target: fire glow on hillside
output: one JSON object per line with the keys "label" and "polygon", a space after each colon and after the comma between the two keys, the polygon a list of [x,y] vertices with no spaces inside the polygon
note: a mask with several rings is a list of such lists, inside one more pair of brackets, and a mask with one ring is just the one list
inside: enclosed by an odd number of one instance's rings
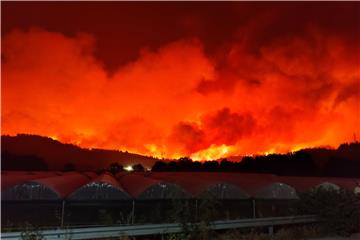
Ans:
{"label": "fire glow on hillside", "polygon": [[[108,70],[106,57],[99,57],[102,51],[112,52],[111,58],[123,58],[135,37],[128,36],[126,32],[116,35],[120,40],[117,46],[103,50],[96,47],[101,34],[95,29],[62,30],[66,27],[40,25],[34,20],[27,25],[21,24],[21,17],[16,18],[15,3],[5,3],[4,19],[18,19],[6,25],[2,38],[2,134],[32,133],[48,136],[63,142],[76,144],[82,147],[90,147],[125,150],[157,157],[177,158],[181,156],[190,156],[194,159],[212,159],[243,154],[285,152],[305,147],[334,146],[360,135],[359,109],[360,95],[360,7],[358,3],[309,4],[300,7],[294,3],[282,8],[281,3],[269,3],[267,7],[257,8],[257,3],[238,3],[234,4],[225,3],[218,16],[210,19],[216,9],[215,3],[195,4],[190,12],[169,3],[159,7],[155,2],[150,14],[142,8],[140,19],[154,18],[154,24],[169,24],[174,23],[172,30],[166,26],[164,33],[146,33],[141,37],[152,39],[152,34],[164,34],[166,40],[132,47],[137,56]],[[123,26],[116,29],[114,23],[107,22],[106,16],[98,17],[103,32],[113,38],[113,31],[122,31]],[[105,5],[117,11],[117,15],[136,14],[136,10],[130,11],[128,4],[119,2]],[[55,10],[48,4],[48,13],[44,18],[51,24],[53,13],[57,11],[65,15],[72,5],[64,3],[62,10]],[[158,17],[165,8],[171,17],[167,23]],[[136,29],[142,29],[141,22],[127,22]],[[88,4],[84,11],[96,11]],[[339,16],[336,25],[332,20],[334,15]],[[133,2],[134,6],[150,4]],[[74,19],[69,10],[69,19]]]}

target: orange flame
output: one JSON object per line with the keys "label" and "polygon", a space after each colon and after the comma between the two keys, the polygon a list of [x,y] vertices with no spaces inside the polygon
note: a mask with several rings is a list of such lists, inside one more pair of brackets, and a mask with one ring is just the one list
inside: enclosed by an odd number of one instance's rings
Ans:
{"label": "orange flame", "polygon": [[215,160],[219,159],[223,157],[230,156],[232,151],[233,151],[231,146],[228,146],[224,144],[223,144],[219,146],[212,145],[208,148],[197,152],[192,154],[191,157],[192,159],[196,161],[209,160]]}
{"label": "orange flame", "polygon": [[92,36],[81,33],[72,38],[59,33],[36,29],[25,31],[16,30],[3,36],[2,87],[2,134],[30,133],[44,135],[68,143],[74,143],[83,147],[119,149],[162,158],[177,158],[181,156],[190,156],[195,160],[217,159],[233,155],[295,151],[301,148],[323,145],[336,146],[341,143],[352,140],[354,135],[360,136],[359,121],[360,83],[359,60],[359,41],[353,43],[341,36],[331,35],[320,29],[315,28],[293,37],[280,37],[263,45],[255,51],[249,51],[243,40],[231,42],[220,57],[209,57],[204,51],[203,43],[198,39],[182,39],[165,45],[154,51],[142,51],[139,58],[128,64],[120,67],[110,76],[92,52],[95,43]]}

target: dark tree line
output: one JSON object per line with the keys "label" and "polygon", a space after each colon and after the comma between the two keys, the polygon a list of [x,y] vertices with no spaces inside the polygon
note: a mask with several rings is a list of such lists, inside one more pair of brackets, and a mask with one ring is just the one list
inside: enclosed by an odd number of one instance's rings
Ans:
{"label": "dark tree line", "polygon": [[[115,163],[111,163],[107,168],[103,168],[96,170],[96,173],[99,175],[103,173],[109,173],[113,175],[115,175],[120,172],[126,171],[123,165],[120,164],[116,162]],[[131,166],[132,170],[130,171],[139,172],[144,172],[145,170],[145,169],[142,164],[141,164],[138,163]]]}
{"label": "dark tree line", "polygon": [[17,155],[6,151],[2,151],[1,154],[1,169],[4,170],[10,170],[25,171],[29,170],[38,171],[44,171],[48,170],[48,166],[45,161],[41,158],[37,156],[33,155]]}
{"label": "dark tree line", "polygon": [[298,151],[294,153],[282,154],[274,154],[250,157],[250,156],[243,157],[241,161],[237,162],[233,162],[226,159],[218,161],[207,161],[203,162],[193,161],[190,158],[186,157],[171,161],[158,161],[153,165],[152,170],[156,172],[167,171],[201,171],[214,172],[212,171],[231,172],[265,173],[288,176],[322,176],[345,177],[360,177],[360,143],[357,142],[349,144],[342,144],[337,150],[321,149],[306,149]]}
{"label": "dark tree line", "polygon": [[[1,156],[1,170],[24,171],[45,171],[49,170],[47,165],[45,161],[41,158],[35,155],[19,155],[6,151],[2,151]],[[114,162],[105,168],[97,169],[96,171],[98,174],[107,173],[105,172],[115,175],[120,172],[125,171],[124,167],[120,164],[118,162]],[[80,171],[76,165],[72,162],[68,162],[63,167],[62,171],[66,172],[73,171]],[[138,163],[133,165],[132,166],[132,171],[139,172],[146,171],[142,164]]]}
{"label": "dark tree line", "polygon": [[[326,149],[322,148],[306,149],[301,150],[294,153],[282,154],[275,154],[259,156],[244,156],[240,162],[234,162],[224,159],[217,161],[198,162],[186,157],[171,161],[156,161],[152,168],[152,171],[204,171],[211,172],[215,171],[232,172],[267,173],[279,175],[296,176],[321,176],[344,177],[360,177],[360,142],[340,145],[338,149]],[[6,151],[2,151],[1,156],[2,170],[44,171],[48,170],[48,165],[43,159],[35,155],[19,155]],[[115,162],[106,167],[97,170],[98,174],[108,172],[115,175],[117,173],[125,170],[121,164]],[[73,171],[82,170],[73,162],[69,162],[64,164],[63,171]],[[141,172],[146,170],[141,164],[134,164],[132,167],[133,171]]]}

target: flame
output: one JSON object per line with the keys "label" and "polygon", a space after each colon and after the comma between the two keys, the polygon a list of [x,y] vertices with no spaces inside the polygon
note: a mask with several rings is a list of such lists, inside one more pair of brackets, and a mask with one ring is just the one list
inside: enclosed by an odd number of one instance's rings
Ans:
{"label": "flame", "polygon": [[57,136],[53,135],[48,137],[51,138],[53,140],[58,141],[59,140]]}
{"label": "flame", "polygon": [[221,146],[212,145],[207,149],[199,151],[191,155],[191,158],[196,161],[209,160],[216,160],[225,157],[229,156],[232,151],[233,150],[231,146],[228,146],[224,144],[220,145]]}
{"label": "flame", "polygon": [[263,155],[267,156],[278,152],[281,152],[276,150],[278,149],[273,148],[269,149],[269,150],[262,153]]}
{"label": "flame", "polygon": [[310,146],[306,144],[298,144],[294,146],[293,146],[290,151],[292,153],[294,153],[302,149],[304,149],[310,147],[311,145]]}
{"label": "flame", "polygon": [[137,59],[120,66],[110,74],[95,53],[96,36],[82,33],[71,35],[39,29],[9,31],[2,37],[2,124],[1,128],[2,134],[13,135],[20,133],[39,134],[66,143],[74,143],[82,147],[93,148],[119,149],[160,158],[177,158],[188,155],[195,160],[210,160],[236,155],[268,154],[296,151],[302,148],[328,145],[334,147],[360,136],[359,122],[360,82],[359,61],[360,41],[350,41],[347,35],[334,33],[315,25],[289,36],[280,35],[261,41],[257,38],[263,34],[257,26],[268,21],[254,19],[250,26],[240,26],[236,40],[227,39],[225,46],[209,51],[206,41],[184,37],[165,43],[154,50],[141,51]]}
{"label": "flame", "polygon": [[161,159],[164,158],[164,151],[162,147],[155,144],[148,143],[150,144],[145,144],[145,146],[147,154],[148,155]]}

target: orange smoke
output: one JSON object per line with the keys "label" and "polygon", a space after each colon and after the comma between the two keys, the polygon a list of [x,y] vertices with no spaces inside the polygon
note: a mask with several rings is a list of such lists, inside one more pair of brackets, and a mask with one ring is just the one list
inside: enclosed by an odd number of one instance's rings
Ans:
{"label": "orange smoke", "polygon": [[206,55],[201,39],[185,38],[165,45],[154,51],[143,49],[136,60],[118,68],[114,73],[109,74],[93,53],[97,41],[90,34],[81,33],[72,37],[40,29],[32,29],[25,31],[15,30],[3,36],[2,60],[2,134],[29,133],[50,136],[63,142],[76,144],[83,147],[118,149],[159,157],[176,158],[187,155],[195,159],[213,159],[233,155],[292,151],[301,147],[334,146],[347,141],[352,141],[354,136],[360,136],[359,108],[360,96],[360,51],[359,42],[350,42],[340,36],[331,35],[315,27],[311,27],[303,34],[280,38],[260,47],[256,52],[247,50],[247,43],[240,38],[222,49],[222,57]]}

